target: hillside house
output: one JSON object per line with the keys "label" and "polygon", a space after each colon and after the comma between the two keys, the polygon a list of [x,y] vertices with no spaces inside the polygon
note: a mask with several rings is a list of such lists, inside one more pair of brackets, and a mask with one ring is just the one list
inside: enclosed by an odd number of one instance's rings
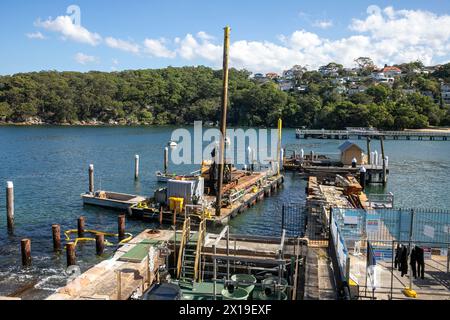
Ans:
{"label": "hillside house", "polygon": [[349,87],[347,92],[349,95],[353,95],[359,93],[364,93],[367,89],[367,87],[365,86],[359,85],[361,86],[356,85],[354,86]]}
{"label": "hillside house", "polygon": [[275,73],[271,72],[273,73],[268,73],[266,74],[266,78],[273,80],[275,80],[279,78],[279,75],[276,73]]}
{"label": "hillside house", "polygon": [[321,66],[318,71],[324,76],[333,77],[338,77],[339,75],[339,68],[336,66]]}
{"label": "hillside house", "polygon": [[280,81],[279,84],[278,84],[281,91],[289,91],[293,90],[295,86],[293,81]]}
{"label": "hillside house", "polygon": [[442,99],[444,104],[450,104],[450,84],[446,84],[442,83],[441,86],[441,93]]}
{"label": "hillside house", "polygon": [[389,78],[393,77],[400,76],[402,72],[398,67],[390,66],[385,66],[381,71],[385,76]]}

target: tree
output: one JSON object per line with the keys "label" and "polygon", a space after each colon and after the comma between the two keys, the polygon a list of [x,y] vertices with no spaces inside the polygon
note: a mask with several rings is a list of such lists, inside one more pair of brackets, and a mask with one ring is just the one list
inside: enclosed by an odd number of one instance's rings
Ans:
{"label": "tree", "polygon": [[14,110],[12,115],[13,119],[19,122],[23,122],[27,121],[31,118],[36,116],[37,114],[37,108],[35,104],[31,102],[25,102],[27,103],[22,103],[17,106]]}
{"label": "tree", "polygon": [[5,121],[12,113],[12,111],[8,103],[6,102],[0,102],[0,121]]}
{"label": "tree", "polygon": [[[32,118],[54,124],[98,121],[108,123],[155,125],[178,124],[191,124],[197,120],[217,122],[220,117],[220,110],[222,86],[222,71],[201,66],[195,67],[170,68],[147,70],[131,70],[111,73],[99,72],[58,72],[52,71],[25,73],[8,76],[0,76],[0,121],[24,122]],[[433,125],[448,125],[450,118],[449,106],[436,104],[434,98],[440,97],[440,83],[437,77],[447,78],[450,65],[444,65],[435,75],[425,75],[412,72],[396,80],[393,87],[382,85],[373,86],[369,78],[363,83],[370,88],[364,93],[358,93],[350,96],[337,90],[339,82],[316,71],[309,71],[298,65],[293,67],[298,84],[306,86],[306,91],[281,92],[275,83],[257,84],[249,78],[251,73],[246,70],[230,69],[229,86],[229,125],[272,126],[281,116],[286,126],[296,127],[303,126],[314,128],[344,128],[348,126],[371,126],[388,129],[399,129]],[[369,71],[373,63],[369,58],[359,58],[360,65]],[[418,93],[405,95],[402,90],[406,88],[414,88]],[[340,69],[342,65],[332,62],[327,66]],[[421,92],[433,92],[433,98],[425,97]],[[419,65],[412,63],[403,66],[410,69]]]}
{"label": "tree", "polygon": [[417,60],[412,62],[395,65],[400,69],[401,69],[403,73],[412,73],[416,70],[420,70],[424,68],[424,64],[419,60]]}
{"label": "tree", "polygon": [[450,63],[449,63],[442,65],[439,69],[434,72],[433,73],[432,75],[434,78],[441,79],[445,82],[449,83],[450,81]]}
{"label": "tree", "polygon": [[355,62],[360,70],[362,75],[368,75],[373,72],[377,68],[372,59],[368,57],[360,57],[356,59]]}
{"label": "tree", "polygon": [[373,97],[373,101],[376,103],[381,103],[386,101],[392,92],[391,88],[389,86],[382,84],[378,84],[380,85],[374,85],[369,87],[366,92],[369,96]]}
{"label": "tree", "polygon": [[291,69],[294,75],[294,78],[298,81],[300,81],[302,78],[304,73],[307,72],[307,68],[300,65],[294,65]]}

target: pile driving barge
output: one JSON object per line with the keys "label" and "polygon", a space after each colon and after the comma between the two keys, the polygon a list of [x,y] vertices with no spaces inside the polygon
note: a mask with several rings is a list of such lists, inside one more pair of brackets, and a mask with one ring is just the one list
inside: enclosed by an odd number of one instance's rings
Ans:
{"label": "pile driving barge", "polygon": [[[100,190],[95,192],[91,191],[81,195],[84,204],[97,206],[124,211],[131,217],[150,219],[158,221],[162,224],[172,224],[181,223],[188,217],[192,217],[199,222],[206,218],[208,224],[221,225],[227,224],[229,220],[254,205],[259,201],[275,192],[284,183],[284,176],[278,174],[278,165],[276,161],[270,163],[270,166],[259,171],[239,170],[230,164],[225,165],[224,181],[222,191],[223,196],[221,206],[220,215],[215,214],[217,186],[217,165],[212,161],[204,161],[199,175],[180,176],[167,180],[167,187],[155,190],[153,197],[147,197]],[[92,174],[89,179],[94,179]]]}

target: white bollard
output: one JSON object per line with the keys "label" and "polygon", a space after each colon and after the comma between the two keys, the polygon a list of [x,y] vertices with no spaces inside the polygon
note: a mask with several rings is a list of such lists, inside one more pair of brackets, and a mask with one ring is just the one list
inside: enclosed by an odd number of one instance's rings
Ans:
{"label": "white bollard", "polygon": [[91,164],[89,166],[89,190],[90,194],[94,194],[95,190],[94,189],[94,166],[95,165]]}
{"label": "white bollard", "polygon": [[6,187],[6,198],[7,204],[6,202],[7,214],[7,227],[9,232],[12,232],[14,228],[14,189],[13,182],[9,181],[8,180]]}
{"label": "white bollard", "polygon": [[140,157],[139,155],[135,155],[135,180],[138,180],[139,178],[139,167]]}

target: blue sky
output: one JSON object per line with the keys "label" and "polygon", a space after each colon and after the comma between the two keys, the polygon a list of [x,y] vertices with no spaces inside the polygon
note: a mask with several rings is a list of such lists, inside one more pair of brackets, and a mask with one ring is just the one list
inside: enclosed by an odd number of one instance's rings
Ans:
{"label": "blue sky", "polygon": [[[420,59],[427,64],[447,62],[450,58],[450,1],[439,0],[417,1],[300,1],[287,0],[281,1],[248,0],[244,1],[183,0],[149,1],[130,0],[52,1],[2,0],[0,4],[0,39],[2,46],[0,53],[0,74],[46,70],[74,70],[78,71],[99,70],[105,71],[203,64],[214,67],[220,67],[223,27],[228,24],[232,27],[231,64],[236,67],[249,69],[254,72],[281,71],[295,64],[307,65],[311,69],[332,60],[351,66],[353,60],[361,55],[371,56],[377,64],[391,63]],[[77,5],[81,11],[81,25],[77,26],[71,15],[66,12],[69,5]]]}

